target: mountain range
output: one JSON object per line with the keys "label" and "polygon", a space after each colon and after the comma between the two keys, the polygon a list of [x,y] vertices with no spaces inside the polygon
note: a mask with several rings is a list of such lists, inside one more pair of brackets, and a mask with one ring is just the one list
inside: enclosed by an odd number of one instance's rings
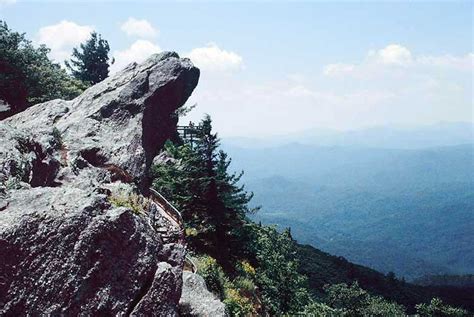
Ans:
{"label": "mountain range", "polygon": [[[233,159],[234,169],[246,171],[243,181],[255,194],[254,203],[262,206],[261,211],[254,216],[256,220],[282,227],[291,227],[293,235],[299,242],[309,244],[328,252],[387,273],[392,271],[409,280],[432,274],[468,274],[474,272],[474,212],[474,148],[472,142],[472,123],[441,123],[436,125],[407,130],[380,128],[332,135],[332,141],[326,145],[321,145],[323,138],[306,137],[300,142],[291,135],[281,139],[293,142],[281,145],[269,139],[269,147],[258,147],[258,142],[249,142],[247,148],[241,147],[236,139],[224,140],[224,147]],[[386,142],[380,143],[384,137]]]}

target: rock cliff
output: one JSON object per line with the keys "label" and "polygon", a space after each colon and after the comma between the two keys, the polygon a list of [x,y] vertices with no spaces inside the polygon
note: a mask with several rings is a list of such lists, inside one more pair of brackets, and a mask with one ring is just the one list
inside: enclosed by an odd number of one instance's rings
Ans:
{"label": "rock cliff", "polygon": [[36,105],[12,117],[0,122],[0,290],[0,315],[46,314],[59,315],[95,314],[106,315],[145,315],[172,316],[177,314],[182,282],[182,271],[185,249],[179,240],[164,237],[158,225],[164,221],[153,210],[153,201],[147,198],[148,168],[165,141],[174,133],[177,120],[174,112],[184,104],[197,84],[200,71],[188,60],[169,52],[153,56],[140,65],[132,64],[122,71],[85,91],[82,95],[71,101],[55,100]]}

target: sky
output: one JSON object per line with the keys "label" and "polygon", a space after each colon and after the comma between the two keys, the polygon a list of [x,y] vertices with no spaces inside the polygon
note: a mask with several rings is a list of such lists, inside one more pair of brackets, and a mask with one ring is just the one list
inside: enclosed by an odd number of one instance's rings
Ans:
{"label": "sky", "polygon": [[215,130],[222,136],[266,136],[318,129],[352,130],[384,125],[411,126],[431,124],[443,121],[473,121],[473,5],[468,1],[455,1],[325,2],[265,1],[227,2],[181,1],[177,2],[125,1],[42,1],[0,0],[0,18],[16,31],[23,32],[36,44],[45,44],[51,48],[50,57],[60,63],[69,57],[73,47],[86,40],[93,29],[108,40],[115,62],[110,71],[115,72],[131,62],[139,62],[156,52],[171,50],[191,59],[201,70],[200,82],[187,104],[198,106],[182,122],[199,121],[206,112],[212,116]]}

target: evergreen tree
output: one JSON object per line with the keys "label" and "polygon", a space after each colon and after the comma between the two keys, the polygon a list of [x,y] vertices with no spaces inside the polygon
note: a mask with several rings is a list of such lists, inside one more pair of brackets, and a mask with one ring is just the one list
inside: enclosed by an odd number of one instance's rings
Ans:
{"label": "evergreen tree", "polygon": [[108,42],[100,37],[102,36],[93,31],[90,38],[85,43],[81,44],[79,49],[75,48],[73,49],[72,58],[69,62],[65,62],[67,67],[75,78],[93,85],[103,80],[108,77],[109,71],[108,54],[110,50]]}
{"label": "evergreen tree", "polygon": [[307,289],[307,281],[306,277],[297,272],[299,264],[296,258],[296,245],[288,229],[281,234],[271,227],[259,227],[253,229],[256,231],[255,250],[258,265],[257,272],[257,283],[261,292],[263,301],[265,306],[271,315],[291,314],[295,314],[308,304],[310,303],[310,295]]}
{"label": "evergreen tree", "polygon": [[246,252],[244,239],[250,235],[246,227],[246,214],[252,211],[246,205],[253,196],[246,192],[243,186],[238,186],[242,174],[229,173],[230,158],[223,151],[219,151],[219,138],[212,130],[212,119],[206,115],[197,128],[197,137],[193,145],[187,144],[180,146],[175,146],[168,142],[165,148],[167,154],[173,158],[173,162],[153,167],[154,187],[177,205],[181,211],[187,228],[188,238],[193,248],[201,252],[206,253],[217,259],[226,270],[232,270],[233,264],[232,259]]}
{"label": "evergreen tree", "polygon": [[5,21],[0,21],[0,99],[3,100],[0,104],[0,120],[23,110],[33,104],[39,103],[58,98],[65,99],[72,99],[83,91],[87,86],[83,83],[69,76],[66,71],[57,64],[52,62],[48,57],[50,49],[43,45],[36,47],[22,34],[9,29]]}

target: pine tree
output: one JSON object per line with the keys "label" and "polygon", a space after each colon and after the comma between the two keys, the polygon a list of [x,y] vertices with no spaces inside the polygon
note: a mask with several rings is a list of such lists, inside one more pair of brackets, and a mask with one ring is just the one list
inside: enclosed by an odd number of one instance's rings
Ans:
{"label": "pine tree", "polygon": [[75,78],[93,85],[107,78],[109,71],[108,54],[110,50],[108,42],[102,38],[100,34],[92,32],[90,38],[78,48],[73,48],[72,58],[69,62],[65,62],[67,67]]}
{"label": "pine tree", "polygon": [[207,115],[198,126],[197,138],[192,147],[189,143],[178,147],[167,144],[166,152],[175,159],[174,163],[155,166],[153,170],[154,182],[154,187],[175,203],[181,209],[188,232],[188,238],[192,246],[199,251],[214,256],[225,269],[232,269],[232,258],[245,253],[245,240],[249,234],[246,228],[246,214],[253,211],[248,208],[247,204],[253,196],[246,192],[243,186],[238,185],[242,174],[230,173],[228,169],[231,162],[226,153],[219,151],[219,139],[216,133],[212,133],[212,119]]}
{"label": "pine tree", "polygon": [[257,278],[257,283],[261,292],[264,305],[271,315],[278,315],[287,314],[294,315],[303,307],[309,303],[310,296],[307,290],[307,281],[306,277],[298,273],[299,262],[296,258],[296,243],[292,238],[289,229],[279,233],[275,228],[269,227],[254,227],[256,232],[255,245],[255,251],[258,263]]}

